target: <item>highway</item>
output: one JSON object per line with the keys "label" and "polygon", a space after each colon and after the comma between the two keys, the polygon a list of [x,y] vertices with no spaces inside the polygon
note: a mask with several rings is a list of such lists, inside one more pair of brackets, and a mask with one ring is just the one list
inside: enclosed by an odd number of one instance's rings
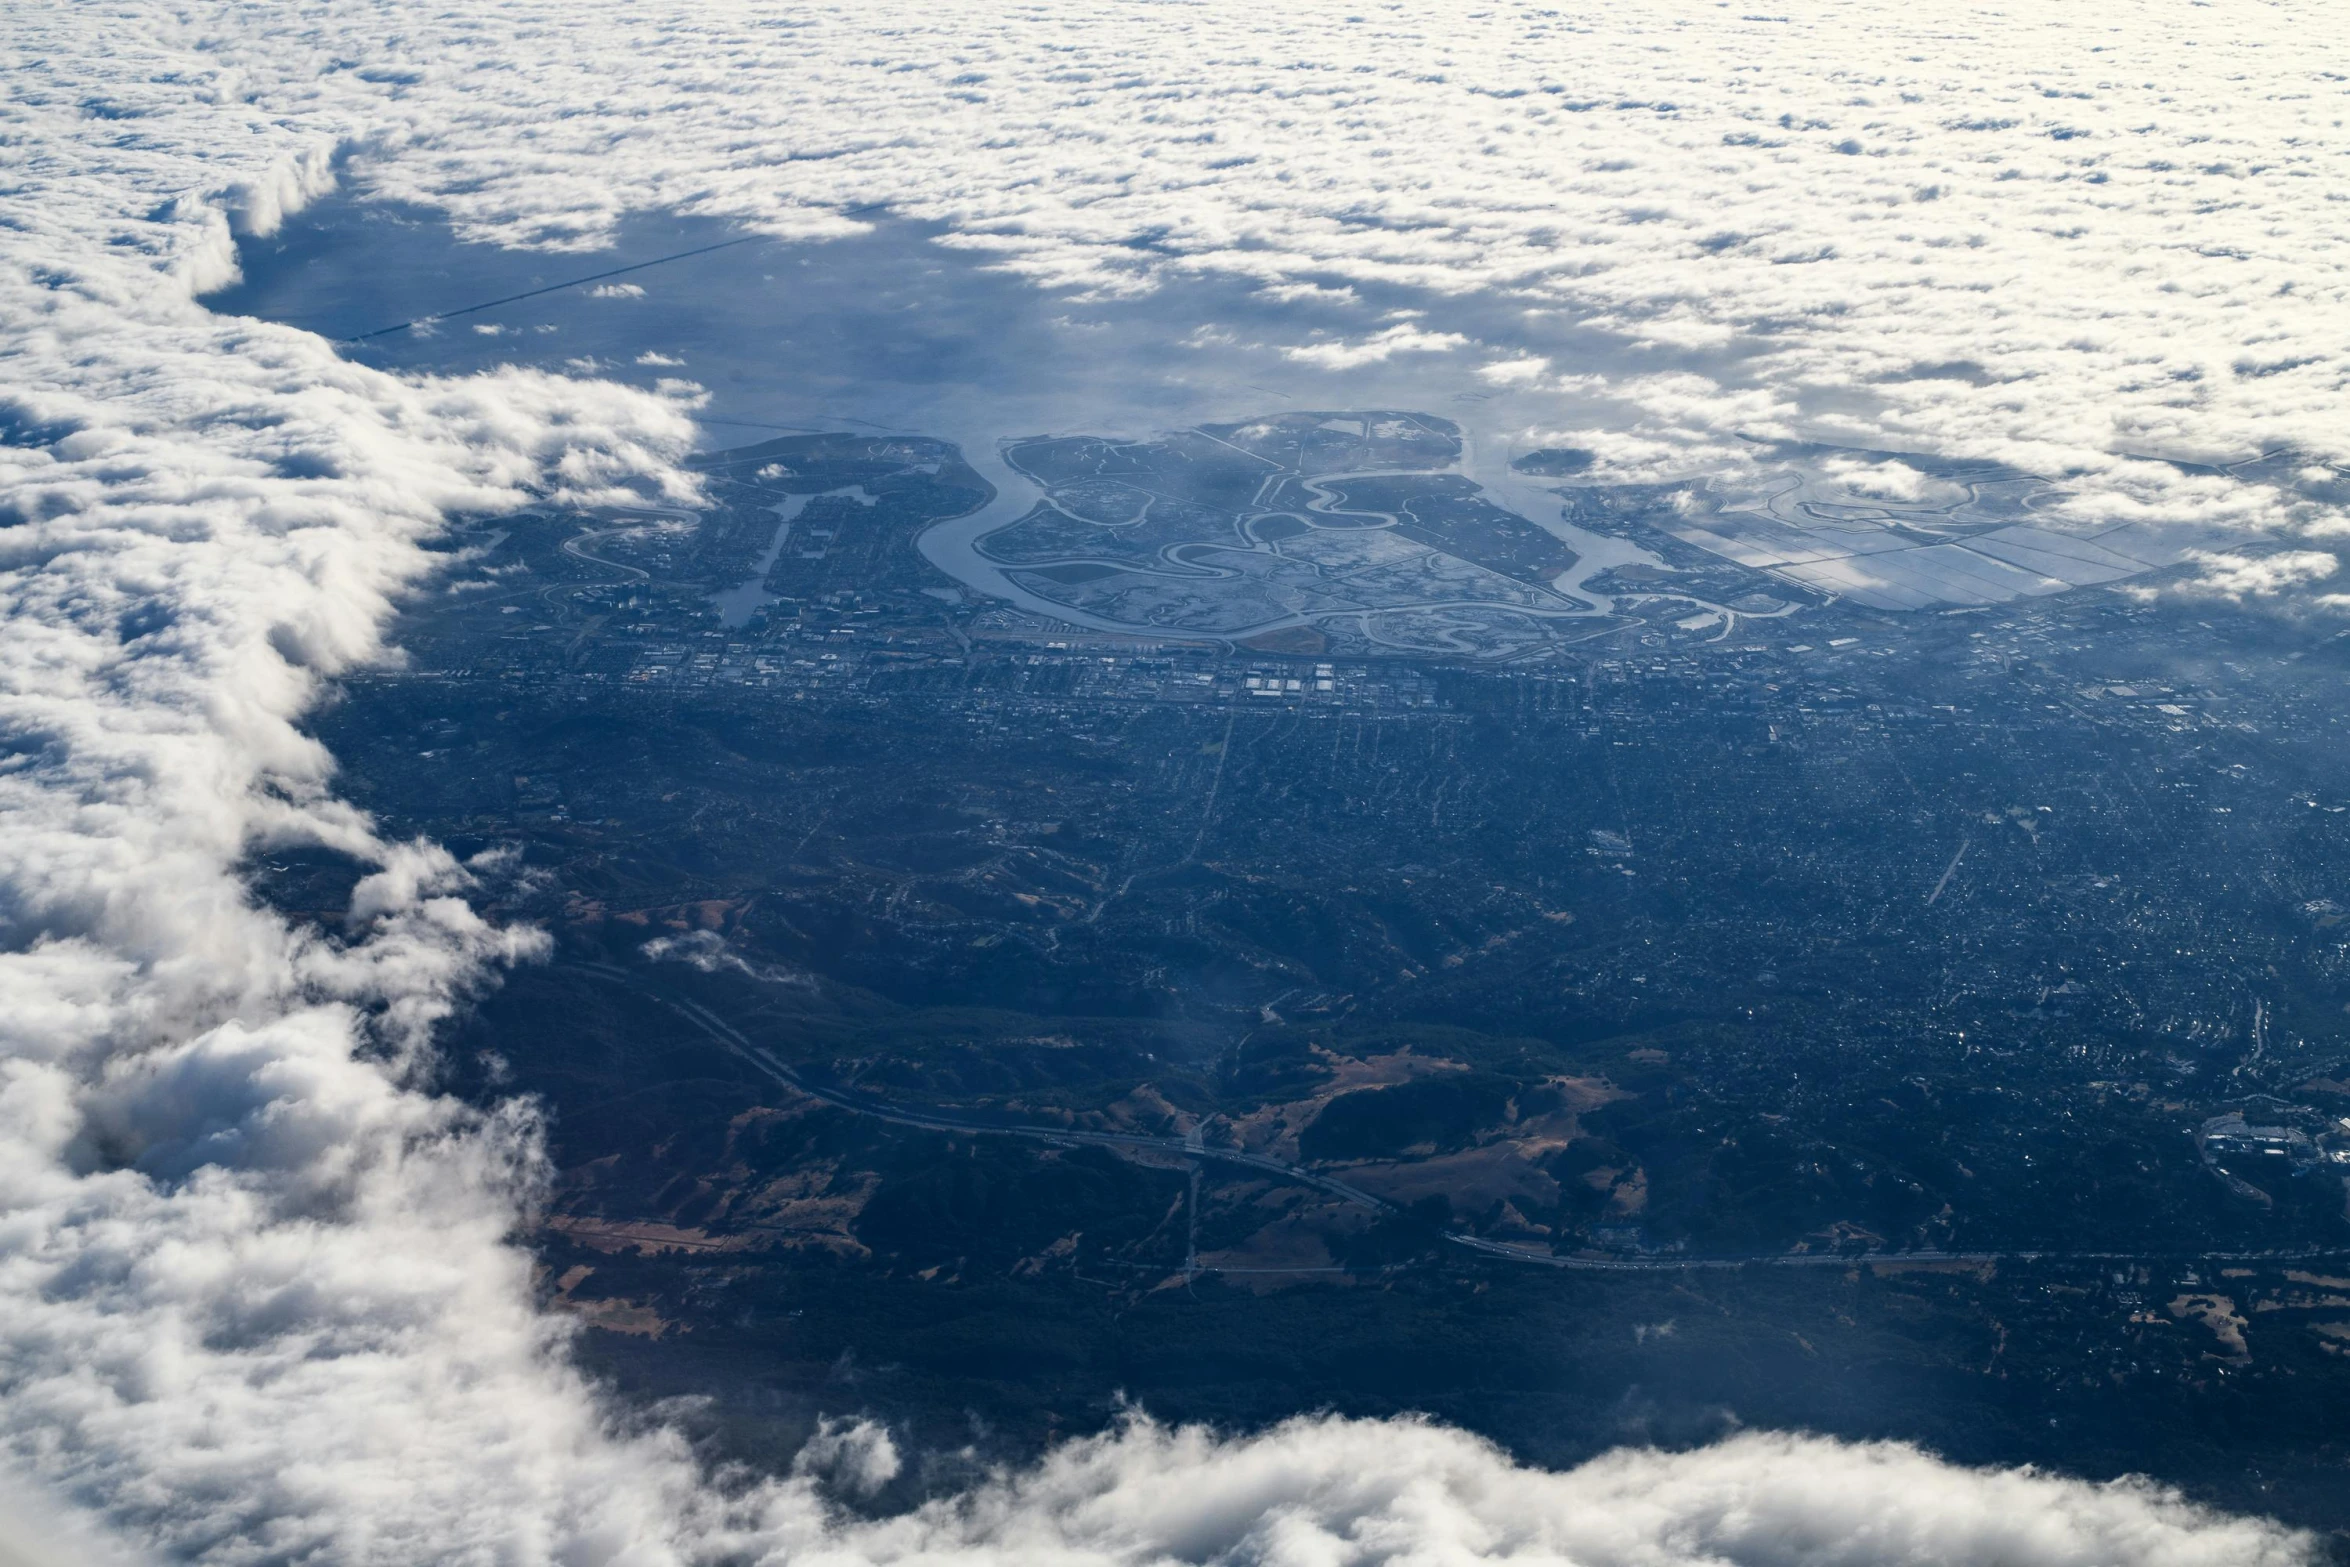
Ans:
{"label": "highway", "polygon": [[[1316,1190],[1383,1215],[1401,1214],[1399,1206],[1331,1175],[1270,1157],[1206,1144],[1195,1129],[1184,1137],[1113,1132],[991,1121],[886,1101],[813,1083],[699,1003],[662,992],[624,967],[577,961],[569,966],[624,985],[668,1010],[762,1074],[820,1102],[883,1122],[937,1132],[1022,1138],[1061,1146],[1096,1146],[1155,1151],[1182,1160],[1216,1162]],[[1599,1257],[1542,1252],[1445,1230],[1442,1241],[1484,1258],[1567,1271],[1637,1273],[1733,1269],[1754,1266],[1848,1268],[1864,1262],[1900,1266],[2050,1261],[2081,1263],[2278,1263],[2350,1256],[2350,1245],[2286,1251],[2174,1253],[2039,1250],[1823,1252],[1698,1256]],[[1217,1271],[1198,1268],[1195,1248],[1183,1269],[1187,1273]]]}

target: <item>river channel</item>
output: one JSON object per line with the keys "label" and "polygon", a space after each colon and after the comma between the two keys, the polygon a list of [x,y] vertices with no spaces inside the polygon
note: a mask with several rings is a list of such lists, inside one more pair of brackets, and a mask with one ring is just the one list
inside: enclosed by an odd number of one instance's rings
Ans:
{"label": "river channel", "polygon": [[[1452,420],[1464,429],[1462,470],[1498,503],[1560,536],[1578,561],[1554,586],[1600,616],[1618,605],[1585,584],[1612,566],[1665,564],[1633,544],[1571,526],[1542,482],[1514,473],[1509,460],[1589,411],[1479,375],[1494,360],[1563,344],[1530,340],[1518,318],[1405,291],[1333,291],[1330,298],[1274,299],[1244,280],[1188,276],[1138,296],[1096,300],[1038,288],[916,224],[884,219],[858,238],[804,244],[749,237],[705,219],[641,218],[623,225],[611,250],[584,256],[509,251],[463,241],[435,214],[334,197],[240,251],[245,281],[207,301],[215,310],[284,321],[336,338],[349,358],[393,370],[458,374],[511,364],[671,388],[696,398],[705,447],[719,450],[794,430],[852,429],[951,439],[996,492],[985,508],[929,529],[919,544],[930,561],[974,591],[1048,618],[1101,630],[1133,630],[1026,591],[979,551],[977,541],[1031,509],[1040,491],[1001,459],[1001,442],[1046,432],[1146,439],[1177,428],[1292,410],[1408,409]],[[1364,339],[1403,315],[1459,346],[1336,367],[1304,350]],[[727,624],[741,624],[760,603],[757,577],[719,604]],[[782,516],[771,551],[783,548],[791,519]]]}

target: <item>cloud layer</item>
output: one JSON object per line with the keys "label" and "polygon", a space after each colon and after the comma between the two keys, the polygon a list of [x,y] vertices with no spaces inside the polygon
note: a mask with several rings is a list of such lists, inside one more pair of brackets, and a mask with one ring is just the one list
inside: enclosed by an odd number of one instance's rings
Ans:
{"label": "cloud layer", "polygon": [[[1823,2],[1788,16],[1744,15],[1707,0],[1549,10],[1034,5],[988,21],[889,4],[828,12],[628,9],[581,29],[572,8],[507,3],[485,20],[405,27],[374,63],[401,78],[353,172],[366,188],[448,210],[469,234],[511,243],[593,245],[624,211],[669,205],[804,234],[874,201],[953,224],[964,243],[1045,282],[1130,290],[1169,270],[1217,269],[1285,285],[1396,282],[1441,292],[1487,291],[1581,323],[1613,346],[1601,384],[1560,377],[1612,409],[1590,446],[1623,463],[1718,459],[1739,431],[1997,458],[2083,481],[2083,518],[2159,513],[2270,526],[2319,516],[2288,473],[2249,483],[2120,460],[2127,453],[2221,464],[2291,445],[2340,463],[2349,319],[2340,218],[2350,66],[2319,8],[2145,0],[2097,10]],[[348,59],[391,30],[355,8],[309,36]]]}
{"label": "cloud layer", "polygon": [[[2332,198],[2341,93],[2292,11],[2141,6],[2070,21],[1913,7],[1821,7],[1797,25],[1668,2],[1555,15],[1501,10],[1424,25],[1403,9],[1052,6],[968,16],[884,3],[834,11],[596,5],[16,8],[4,28],[11,221],[0,233],[0,995],[0,1456],[60,1507],[164,1558],[223,1562],[1158,1561],[2290,1562],[2307,1542],[2139,1489],[1957,1470],[1909,1451],[1757,1436],[1687,1456],[1624,1453],[1565,1476],[1528,1473],[1467,1437],[1412,1424],[1303,1423],[1240,1441],[1139,1425],[883,1525],[835,1517],[822,1497],[888,1467],[879,1438],[840,1431],[801,1475],[718,1486],[666,1430],[629,1427],[572,1372],[509,1236],[528,1214],[540,1156],[527,1113],[475,1114],[428,1091],[431,1027],[536,938],[487,925],[466,901],[476,874],[431,845],[390,843],[332,794],[333,762],[296,725],[326,678],[378,657],[391,602],[432,567],[425,545],[450,515],[630,485],[685,491],[672,463],[691,433],[676,400],[535,374],[408,380],[353,367],[300,331],[210,317],[194,296],[233,273],[232,226],[264,233],[338,177],[442,210],[501,243],[592,247],[628,209],[683,208],[799,235],[841,231],[841,210],[886,200],[1043,282],[1130,290],[1160,269],[1219,268],[1285,286],[1488,290],[1595,319],[1658,368],[1601,387],[1654,449],[1700,451],[1735,428],[1866,430],[2106,473],[2096,505],[2187,505],[2256,525],[2310,519],[2289,487],[2209,475],[2151,486],[2117,449],[2231,457],[2279,440],[2335,452],[2344,316]],[[342,930],[293,929],[253,904],[237,874],[248,853],[283,842],[333,847],[369,867]],[[1369,316],[1341,353],[1464,352],[1435,331]]]}
{"label": "cloud layer", "polygon": [[1309,1419],[1239,1441],[1141,1423],[1061,1449],[1035,1470],[887,1523],[840,1532],[841,1559],[863,1562],[1253,1563],[1273,1567],[1422,1562],[1578,1563],[1580,1567],[1654,1567],[1712,1562],[1752,1567],[1852,1567],[1889,1562],[1994,1562],[2069,1567],[2124,1561],[2156,1565],[2294,1562],[2307,1543],[2260,1524],[2221,1521],[2132,1482],[2094,1488],[2026,1473],[1957,1470],[1897,1444],[1847,1445],[1794,1436],[1746,1435],[1685,1455],[1625,1450],[1564,1473],[1530,1472],[1465,1434],[1418,1423]]}

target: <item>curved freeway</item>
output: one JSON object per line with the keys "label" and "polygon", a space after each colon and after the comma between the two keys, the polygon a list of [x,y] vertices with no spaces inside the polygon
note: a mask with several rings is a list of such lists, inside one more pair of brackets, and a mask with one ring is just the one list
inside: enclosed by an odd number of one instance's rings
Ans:
{"label": "curved freeway", "polygon": [[[1162,1136],[998,1122],[879,1100],[814,1083],[698,1003],[662,993],[625,968],[580,961],[571,966],[627,986],[670,1011],[764,1075],[825,1104],[887,1123],[938,1132],[1015,1137],[1058,1145],[1145,1149],[1180,1158],[1235,1166],[1319,1191],[1386,1216],[1400,1214],[1398,1205],[1332,1176],[1269,1156],[1207,1145],[1193,1136]],[[2078,1262],[2288,1262],[2350,1256],[2350,1245],[2282,1251],[2171,1253],[2031,1250],[1781,1253],[1702,1257],[1614,1257],[1562,1256],[1448,1231],[1439,1233],[1445,1242],[1482,1257],[1567,1271],[1644,1272],[1731,1269],[1750,1266],[1847,1268],[1864,1262],[1909,1265],[2055,1261]]]}

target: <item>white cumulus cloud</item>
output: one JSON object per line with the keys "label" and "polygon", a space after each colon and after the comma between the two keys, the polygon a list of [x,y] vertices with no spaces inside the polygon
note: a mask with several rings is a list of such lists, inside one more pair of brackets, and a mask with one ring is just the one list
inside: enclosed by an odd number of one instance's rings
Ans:
{"label": "white cumulus cloud", "polygon": [[1138,1421],[1097,1439],[1069,1444],[1033,1470],[848,1536],[838,1560],[865,1562],[1251,1563],[1274,1567],[1433,1562],[1579,1564],[1583,1567],[1871,1567],[1888,1562],[2076,1567],[2122,1562],[2179,1567],[2297,1562],[2310,1543],[2261,1523],[2221,1520],[2144,1484],[2082,1485],[2028,1473],[1962,1470],[1895,1443],[1849,1446],[1813,1438],[1750,1434],[1689,1453],[1624,1450],[1562,1474],[1529,1470],[1466,1434],[1416,1422],[1301,1419],[1244,1440]]}
{"label": "white cumulus cloud", "polygon": [[2186,561],[2197,572],[2179,590],[2190,595],[2240,601],[2250,598],[2267,598],[2332,577],[2339,568],[2339,558],[2321,550],[2289,550],[2260,556],[2228,551],[2192,551]]}
{"label": "white cumulus cloud", "polygon": [[1460,334],[1428,331],[1409,322],[1403,322],[1363,339],[1291,346],[1283,348],[1284,357],[1336,371],[1385,361],[1398,354],[1445,352],[1465,345],[1470,339]]}

